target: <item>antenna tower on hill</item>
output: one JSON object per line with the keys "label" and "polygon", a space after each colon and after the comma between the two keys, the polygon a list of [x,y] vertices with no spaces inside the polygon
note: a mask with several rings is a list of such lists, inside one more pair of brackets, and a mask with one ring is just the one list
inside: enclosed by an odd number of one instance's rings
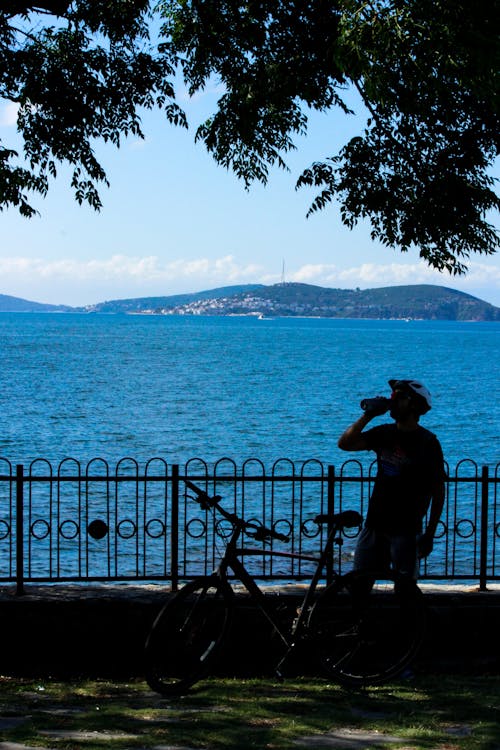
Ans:
{"label": "antenna tower on hill", "polygon": [[283,258],[282,264],[281,283],[281,285],[285,285],[285,261]]}

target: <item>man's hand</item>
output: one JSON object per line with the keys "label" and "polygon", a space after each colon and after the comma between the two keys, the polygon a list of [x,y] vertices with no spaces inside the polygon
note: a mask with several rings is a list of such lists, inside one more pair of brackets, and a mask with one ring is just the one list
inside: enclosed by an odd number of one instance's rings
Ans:
{"label": "man's hand", "polygon": [[361,406],[366,414],[371,417],[379,416],[385,414],[390,408],[391,403],[390,399],[381,396],[377,396],[377,397],[366,399],[361,402]]}

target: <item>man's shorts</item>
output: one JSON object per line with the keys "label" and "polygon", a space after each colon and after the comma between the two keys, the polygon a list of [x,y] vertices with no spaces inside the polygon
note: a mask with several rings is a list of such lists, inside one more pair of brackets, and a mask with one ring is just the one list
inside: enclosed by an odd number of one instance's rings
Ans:
{"label": "man's shorts", "polygon": [[418,577],[419,569],[417,554],[417,542],[416,535],[392,535],[365,527],[362,530],[358,539],[354,557],[354,569],[379,569],[386,570],[390,568],[402,574],[411,576],[416,581]]}

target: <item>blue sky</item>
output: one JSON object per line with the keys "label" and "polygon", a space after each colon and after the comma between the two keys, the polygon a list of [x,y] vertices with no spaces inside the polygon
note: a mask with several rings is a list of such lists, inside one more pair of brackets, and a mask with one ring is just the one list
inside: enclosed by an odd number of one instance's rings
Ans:
{"label": "blue sky", "polygon": [[[298,281],[330,287],[361,288],[418,283],[443,284],[472,294],[500,306],[500,255],[473,258],[466,277],[457,278],[431,270],[419,259],[417,251],[404,254],[372,242],[367,223],[351,231],[342,226],[337,205],[306,219],[306,212],[315,193],[305,190],[295,191],[294,186],[299,173],[313,161],[335,153],[345,140],[359,130],[363,117],[347,118],[340,114],[312,115],[308,136],[297,141],[298,150],[286,159],[292,172],[273,171],[267,186],[254,185],[248,193],[233,174],[216,165],[201,144],[194,144],[194,128],[212,109],[218,92],[210,90],[192,100],[180,100],[194,126],[187,132],[166,123],[159,112],[143,114],[144,141],[126,139],[119,150],[111,145],[96,144],[96,152],[106,171],[112,187],[100,189],[103,206],[100,214],[75,202],[69,183],[69,171],[62,167],[46,199],[34,199],[41,216],[27,220],[11,209],[0,214],[0,293],[56,304],[85,305],[104,300],[197,291],[230,284],[280,282],[284,263],[286,281]],[[14,106],[0,102],[0,136],[5,146],[18,147]]]}

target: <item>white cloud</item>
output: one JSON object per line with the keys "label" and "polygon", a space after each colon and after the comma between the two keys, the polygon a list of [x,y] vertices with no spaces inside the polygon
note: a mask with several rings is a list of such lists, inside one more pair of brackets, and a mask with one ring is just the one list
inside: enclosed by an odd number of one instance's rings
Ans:
{"label": "white cloud", "polygon": [[187,86],[182,81],[180,84],[177,91],[177,98],[184,103],[195,104],[201,100],[210,99],[215,103],[215,100],[224,94],[227,90],[225,85],[214,76],[212,76],[208,81],[203,88],[198,90],[192,94],[190,94]]}
{"label": "white cloud", "polygon": [[307,264],[300,267],[297,271],[287,274],[287,281],[290,281],[304,283],[319,283],[320,280],[326,280],[337,277],[338,271],[337,267],[332,264]]}
{"label": "white cloud", "polygon": [[143,138],[137,137],[133,138],[127,139],[127,146],[129,150],[134,151],[140,151],[145,150],[151,141],[151,139],[146,137]]}
{"label": "white cloud", "polygon": [[463,279],[463,283],[487,283],[496,282],[500,284],[500,267],[483,263],[472,262],[468,264],[469,271]]}
{"label": "white cloud", "polygon": [[255,264],[238,264],[232,255],[214,259],[202,258],[189,260],[179,259],[167,262],[163,261],[157,256],[136,257],[116,254],[106,259],[79,260],[75,259],[46,260],[39,258],[23,258],[9,257],[0,259],[0,274],[3,278],[14,277],[29,279],[37,278],[67,280],[108,281],[170,282],[182,279],[211,279],[226,283],[236,282],[242,279],[252,279],[263,272],[262,267]]}
{"label": "white cloud", "polygon": [[307,264],[301,267],[296,271],[289,275],[288,280],[307,283],[313,283],[329,285],[338,284],[345,286],[359,286],[366,287],[372,285],[378,286],[385,285],[426,283],[459,288],[473,287],[481,284],[496,285],[500,286],[500,268],[490,265],[473,262],[469,262],[469,270],[466,276],[460,277],[453,277],[448,274],[429,267],[425,262],[421,261],[414,263],[402,263],[380,264],[365,263],[358,266],[347,268],[340,268],[332,264]]}
{"label": "white cloud", "polygon": [[14,127],[17,123],[17,117],[19,108],[19,104],[12,102],[8,102],[1,106],[0,107],[0,126],[7,127]]}

